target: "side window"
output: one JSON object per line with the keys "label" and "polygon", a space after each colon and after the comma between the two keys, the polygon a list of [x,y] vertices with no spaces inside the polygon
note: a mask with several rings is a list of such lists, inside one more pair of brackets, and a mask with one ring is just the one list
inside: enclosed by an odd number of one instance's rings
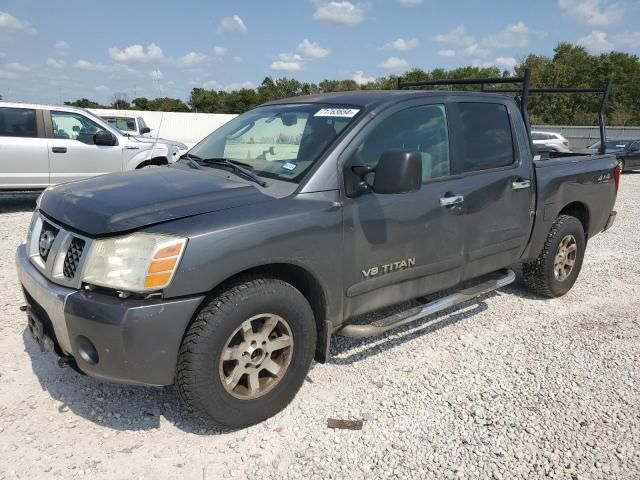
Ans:
{"label": "side window", "polygon": [[13,137],[38,137],[37,133],[36,110],[32,109],[14,108],[0,108],[0,136]]}
{"label": "side window", "polygon": [[501,104],[485,103],[458,103],[458,109],[462,138],[460,168],[462,172],[469,172],[508,166],[515,162],[511,126],[506,106]]}
{"label": "side window", "polygon": [[147,127],[147,125],[142,117],[138,117],[138,124],[140,129]]}
{"label": "side window", "polygon": [[417,151],[421,154],[422,162],[423,180],[450,175],[449,140],[446,113],[444,105],[428,105],[410,108],[395,113],[383,121],[370,132],[358,147],[362,161],[371,165],[376,165],[382,153],[393,150]]}
{"label": "side window", "polygon": [[94,144],[94,136],[97,132],[105,130],[102,127],[86,117],[80,114],[69,112],[65,112],[51,111],[51,118],[54,138],[75,140],[90,145]]}

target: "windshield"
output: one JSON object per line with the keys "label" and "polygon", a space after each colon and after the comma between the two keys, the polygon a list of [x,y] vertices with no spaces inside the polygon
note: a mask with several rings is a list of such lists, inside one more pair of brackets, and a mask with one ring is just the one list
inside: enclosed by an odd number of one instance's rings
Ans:
{"label": "windshield", "polygon": [[259,107],[237,117],[214,132],[190,150],[188,154],[200,159],[225,159],[238,161],[252,169],[257,175],[299,183],[304,173],[312,166],[346,126],[350,124],[360,109],[316,104],[293,104]]}
{"label": "windshield", "polygon": [[[624,149],[632,142],[629,140],[613,139],[611,140],[607,140],[605,143],[606,150],[611,150]],[[599,141],[587,147],[592,149],[596,149],[600,147],[600,143]]]}

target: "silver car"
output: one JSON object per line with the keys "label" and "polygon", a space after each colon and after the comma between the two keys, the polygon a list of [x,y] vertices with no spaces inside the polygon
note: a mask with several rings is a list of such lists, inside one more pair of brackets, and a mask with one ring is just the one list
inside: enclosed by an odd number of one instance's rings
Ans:
{"label": "silver car", "polygon": [[11,191],[38,190],[51,185],[82,179],[101,174],[167,164],[176,161],[179,150],[186,149],[185,145],[177,142],[125,134],[102,119],[83,109],[65,106],[54,106],[0,102],[0,193]]}

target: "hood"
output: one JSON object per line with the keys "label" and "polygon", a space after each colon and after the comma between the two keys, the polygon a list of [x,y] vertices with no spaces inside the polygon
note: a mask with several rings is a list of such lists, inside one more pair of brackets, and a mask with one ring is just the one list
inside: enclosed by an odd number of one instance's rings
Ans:
{"label": "hood", "polygon": [[92,236],[105,235],[128,231],[171,220],[262,202],[273,201],[273,197],[263,194],[252,185],[212,173],[178,167],[162,167],[111,174],[71,183],[58,185],[47,189],[41,197],[39,206],[42,212],[54,220]]}
{"label": "hood", "polygon": [[148,143],[152,144],[157,143],[172,145],[176,147],[181,150],[186,150],[187,146],[183,143],[166,139],[160,138],[140,136],[129,136],[130,139],[143,143]]}

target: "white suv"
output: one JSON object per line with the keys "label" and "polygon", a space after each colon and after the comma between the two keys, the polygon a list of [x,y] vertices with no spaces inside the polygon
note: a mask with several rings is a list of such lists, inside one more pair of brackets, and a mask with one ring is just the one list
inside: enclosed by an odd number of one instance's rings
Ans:
{"label": "white suv", "polygon": [[554,151],[567,153],[571,152],[570,147],[570,142],[565,137],[558,133],[541,131],[532,131],[531,136],[533,144],[549,148]]}
{"label": "white suv", "polygon": [[55,184],[77,180],[101,174],[167,164],[176,161],[178,151],[187,147],[183,144],[145,137],[136,137],[124,134],[100,118],[83,109],[73,107],[53,106],[0,102],[0,193],[11,191],[38,190]]}

